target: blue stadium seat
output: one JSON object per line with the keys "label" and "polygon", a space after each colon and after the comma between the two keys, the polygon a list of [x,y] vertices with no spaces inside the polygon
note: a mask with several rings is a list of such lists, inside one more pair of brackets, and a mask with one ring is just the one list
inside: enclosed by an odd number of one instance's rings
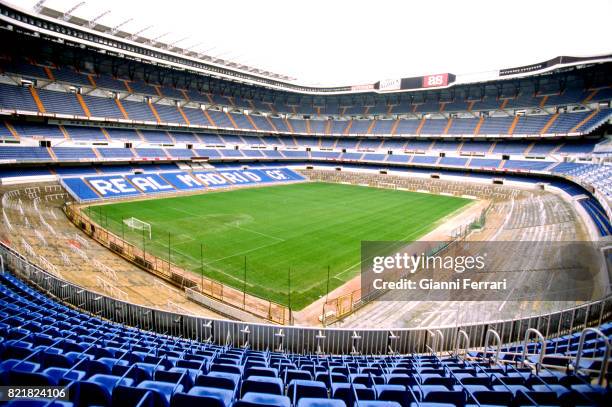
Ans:
{"label": "blue stadium seat", "polygon": [[[256,366],[252,367],[247,367],[244,374],[244,378],[247,379],[251,376],[268,377],[274,377],[272,378],[278,377],[278,370],[273,368],[266,367],[260,366]],[[246,366],[249,366],[248,360],[246,364]]]}
{"label": "blue stadium seat", "polygon": [[42,372],[52,378],[61,385],[65,385],[72,381],[77,380],[77,381],[82,380],[86,377],[87,373],[86,371],[79,370],[75,369],[58,367],[49,367]]}
{"label": "blue stadium seat", "polygon": [[191,407],[195,405],[202,405],[214,407],[229,407],[231,404],[234,397],[234,392],[230,390],[213,387],[195,386],[186,393],[179,392],[175,394],[172,399],[172,407]]}
{"label": "blue stadium seat", "polygon": [[230,390],[236,392],[238,388],[240,381],[240,375],[238,374],[211,371],[205,375],[201,375],[196,378],[195,383],[196,386],[215,387]]}
{"label": "blue stadium seat", "polygon": [[144,389],[120,385],[113,390],[112,399],[112,406],[132,406],[155,407],[168,406],[164,401],[155,399],[155,393],[148,389]]}
{"label": "blue stadium seat", "polygon": [[291,407],[291,402],[288,396],[280,395],[282,396],[277,395],[256,393],[245,393],[242,398],[234,403],[233,407],[278,407]]}
{"label": "blue stadium seat", "polygon": [[292,399],[292,403],[296,403],[302,398],[327,398],[328,394],[326,385],[322,382],[318,381],[314,381],[302,380],[296,379],[289,383],[288,386],[287,395]]}
{"label": "blue stadium seat", "polygon": [[298,407],[346,407],[346,404],[342,400],[312,397],[306,398],[300,398],[296,405]]}
{"label": "blue stadium seat", "polygon": [[[180,392],[183,390],[182,384],[174,383],[169,383],[158,381],[148,380],[144,380],[137,384],[137,389],[144,389],[149,390],[153,392],[155,396],[154,401],[155,406],[170,406],[170,401],[175,393]],[[194,389],[192,388],[190,391]]]}
{"label": "blue stadium seat", "polygon": [[5,404],[6,406],[19,407],[72,407],[75,405],[71,402],[67,401],[62,401],[46,399],[32,399],[28,400],[14,400],[10,401]]}
{"label": "blue stadium seat", "polygon": [[353,405],[357,399],[360,405],[362,401],[377,399],[376,398],[376,394],[374,390],[369,388],[362,384],[344,383],[332,383],[330,390],[331,394],[331,398],[343,400],[347,406]]}
{"label": "blue stadium seat", "polygon": [[274,394],[279,395],[283,395],[284,386],[283,382],[280,378],[260,376],[251,376],[242,381],[241,387],[241,391],[242,395],[243,395],[249,392],[258,393]]}
{"label": "blue stadium seat", "polygon": [[125,386],[130,386],[134,383],[133,379],[118,376],[103,374],[94,374],[94,375],[85,380],[78,381],[77,399],[80,404],[99,405],[110,405],[112,401],[112,393],[115,388],[120,385]]}

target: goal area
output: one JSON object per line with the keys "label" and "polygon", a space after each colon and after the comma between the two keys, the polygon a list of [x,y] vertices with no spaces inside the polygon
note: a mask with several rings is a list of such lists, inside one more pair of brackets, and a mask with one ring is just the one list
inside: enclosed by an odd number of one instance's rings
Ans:
{"label": "goal area", "polygon": [[124,219],[123,222],[130,230],[144,231],[144,233],[148,234],[149,239],[151,239],[151,225],[148,223],[140,220],[134,217],[129,217],[131,218]]}

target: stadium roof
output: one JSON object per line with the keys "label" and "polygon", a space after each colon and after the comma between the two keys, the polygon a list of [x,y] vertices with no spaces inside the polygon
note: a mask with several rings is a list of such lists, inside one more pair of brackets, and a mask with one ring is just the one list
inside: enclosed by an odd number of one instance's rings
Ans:
{"label": "stadium roof", "polygon": [[[186,57],[190,65],[185,65],[186,58],[180,58],[177,67],[181,64],[183,69],[198,65],[196,70],[212,72],[222,78],[274,88],[309,93],[339,93],[365,91],[390,92],[432,87],[444,87],[453,84],[481,82],[503,78],[522,76],[549,71],[563,66],[579,64],[583,62],[596,62],[611,61],[611,55],[603,54],[591,58],[559,57],[516,68],[479,72],[475,74],[455,75],[446,71],[428,72],[435,74],[408,78],[404,75],[388,79],[337,86],[311,86],[286,75],[278,74],[251,66],[234,62],[219,55],[215,56],[193,50],[194,46],[181,46],[186,37],[164,41],[166,37],[171,38],[169,33],[146,35],[146,28],[137,30],[124,29],[134,18],[125,16],[122,4],[115,7],[121,11],[121,22],[105,22],[113,12],[108,10],[98,11],[87,16],[79,17],[74,14],[87,4],[84,2],[76,3],[66,9],[56,10],[47,6],[47,0],[35,3],[34,8],[39,15],[70,27],[79,27],[82,32],[98,33],[102,40],[97,42],[106,44],[108,38],[115,38],[142,48],[160,50],[169,57],[157,58],[157,63],[176,60],[176,56]],[[165,10],[170,17],[178,9],[184,14],[177,20],[188,21],[184,11],[197,11],[199,2]],[[492,50],[485,51],[481,60],[475,62],[478,67],[491,65],[490,54]],[[282,50],[281,57],[276,57],[276,62],[287,59],[283,55],[286,49],[273,42],[264,45],[269,49]],[[321,47],[301,49],[301,53],[307,53],[316,59]],[[375,55],[372,47],[364,47],[361,57],[367,59]],[[436,50],[439,46],[432,46],[432,50],[426,57],[434,59],[440,52]],[[251,36],[251,31],[232,26],[232,30]],[[335,65],[323,63],[327,69],[333,71]],[[297,40],[301,36],[299,28],[294,31]],[[429,60],[419,61],[419,65],[429,64]],[[456,63],[449,59],[444,61],[448,65]],[[19,8],[24,12],[33,13],[30,9]],[[338,54],[343,55],[344,49],[339,47]],[[113,0],[104,4],[111,8]],[[413,41],[409,43],[411,47],[420,41]],[[424,86],[429,81],[433,81],[432,86]],[[304,66],[303,72],[307,72],[309,68]],[[212,11],[207,3],[206,10]],[[64,0],[54,0],[63,4]],[[411,49],[405,53],[412,55]],[[334,23],[326,28],[335,27]],[[143,12],[150,9],[145,7]],[[608,46],[604,36],[604,43]],[[407,79],[410,85],[406,85]]]}
{"label": "stadium roof", "polygon": [[[610,52],[610,36],[606,16],[612,15],[612,1],[593,1],[586,7],[571,1],[518,1],[514,3],[478,1],[468,3],[441,0],[404,2],[390,1],[331,1],[317,0],[287,3],[279,0],[220,2],[207,2],[183,0],[150,4],[110,0],[102,2],[73,0],[46,0],[41,11],[50,14],[55,10],[62,14],[80,4],[70,15],[69,22],[88,22],[98,17],[97,25],[110,29],[120,26],[117,35],[125,36],[153,26],[141,33],[142,41],[160,37],[159,42],[164,46],[173,44],[209,55],[216,60],[265,72],[276,79],[298,78],[300,84],[330,86],[376,82],[380,79],[423,75],[440,72],[466,73],[495,70],[506,67],[524,65],[562,55],[597,55]],[[38,0],[8,0],[24,8],[32,7]]]}

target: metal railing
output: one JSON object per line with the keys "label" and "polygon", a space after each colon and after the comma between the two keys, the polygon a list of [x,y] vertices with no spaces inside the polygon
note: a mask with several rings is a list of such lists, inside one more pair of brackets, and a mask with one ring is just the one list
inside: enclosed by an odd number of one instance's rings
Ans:
{"label": "metal railing", "polygon": [[574,365],[575,370],[579,372],[581,368],[580,360],[581,361],[584,344],[586,337],[589,333],[591,333],[604,342],[605,350],[602,361],[600,371],[598,378],[598,384],[602,385],[606,376],[608,368],[608,362],[610,355],[612,347],[608,338],[603,332],[598,329],[594,328],[585,328],[580,336],[578,349],[575,360]]}
{"label": "metal railing", "polygon": [[[63,209],[68,219],[78,228],[90,237],[119,256],[167,282],[176,286],[185,291],[193,299],[194,290],[202,295],[200,304],[213,303],[215,308],[221,312],[221,308],[226,310],[222,315],[239,319],[246,313],[256,320],[282,324],[291,323],[291,311],[289,307],[260,297],[204,276],[204,270],[193,265],[191,259],[167,247],[161,248],[168,254],[165,259],[160,257],[159,253],[146,246],[144,232],[141,246],[122,237],[123,222],[114,228],[119,230],[113,233],[107,218],[105,223],[101,218],[96,222],[78,205],[65,205]],[[199,277],[195,273],[199,271],[201,273]],[[191,273],[188,269],[196,270]]]}
{"label": "metal railing", "polygon": [[464,331],[469,343],[463,344],[466,349],[486,346],[488,332],[495,330],[504,344],[522,343],[526,333],[531,329],[537,329],[546,338],[577,332],[589,327],[594,327],[612,319],[612,296],[561,311],[524,318],[469,324],[458,326],[445,326],[432,328],[378,329],[368,329],[314,328],[242,322],[201,317],[175,313],[138,305],[99,294],[57,277],[31,263],[22,255],[0,241],[0,252],[5,268],[35,287],[53,297],[84,312],[115,322],[159,333],[227,346],[246,347],[257,350],[274,350],[281,349],[285,352],[300,353],[349,354],[427,353],[430,342],[430,332],[435,331],[439,339],[435,345],[436,351],[443,352],[455,350],[457,331]]}
{"label": "metal railing", "polygon": [[[326,299],[323,305],[323,312],[321,313],[320,320],[323,326],[327,326],[348,316],[384,295],[390,290],[372,290],[364,293],[361,287],[348,293],[343,294],[337,297]],[[430,249],[426,255],[431,256],[439,255],[457,243],[465,240],[473,230],[485,228],[486,216],[493,204],[490,204],[480,212],[479,216],[466,223],[461,225],[453,230],[449,239]],[[408,274],[397,274],[394,278],[398,281],[402,278],[406,278]]]}

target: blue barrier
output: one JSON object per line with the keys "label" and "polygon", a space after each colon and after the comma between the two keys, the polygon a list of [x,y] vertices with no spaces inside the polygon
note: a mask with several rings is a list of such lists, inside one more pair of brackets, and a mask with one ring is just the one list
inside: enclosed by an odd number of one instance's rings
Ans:
{"label": "blue barrier", "polygon": [[137,196],[164,193],[223,188],[234,186],[266,184],[302,181],[305,177],[287,168],[269,168],[267,169],[246,169],[210,171],[178,172],[119,175],[103,175],[76,177],[63,177],[62,182],[70,194],[79,202]]}

